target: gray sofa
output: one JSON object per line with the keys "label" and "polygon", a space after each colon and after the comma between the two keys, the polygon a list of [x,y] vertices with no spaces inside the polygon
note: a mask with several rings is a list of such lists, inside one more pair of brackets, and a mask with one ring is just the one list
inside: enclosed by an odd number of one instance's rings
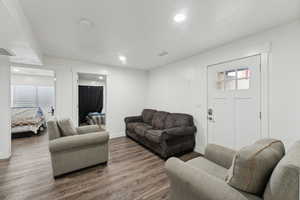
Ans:
{"label": "gray sofa", "polygon": [[193,151],[195,144],[195,138],[196,128],[194,125],[193,118],[191,115],[179,113],[170,113],[162,111],[158,111],[150,109],[144,109],[140,116],[125,117],[126,129],[126,135],[141,144],[148,148],[163,158],[167,158],[176,154],[181,154],[186,152]]}
{"label": "gray sofa", "polygon": [[109,134],[98,126],[97,125],[87,126],[76,128],[77,134],[75,135],[62,137],[61,131],[56,121],[52,120],[47,122],[48,128],[49,140],[49,147],[51,158],[52,163],[53,175],[55,177],[74,171],[91,166],[102,163],[106,163],[108,160],[108,148]]}
{"label": "gray sofa", "polygon": [[[266,182],[264,183],[252,181],[253,186],[255,187],[259,185],[262,193],[259,195],[243,191],[231,186],[226,180],[228,177],[228,169],[231,169],[235,159],[239,159],[236,151],[217,145],[209,145],[206,149],[204,157],[195,158],[187,162],[183,162],[176,158],[170,158],[166,163],[166,169],[171,182],[170,200],[263,200],[299,200],[300,176],[300,141],[297,141],[292,147],[274,166],[275,168],[268,172]],[[270,157],[265,157],[259,162],[252,162],[250,167],[261,167],[266,164],[270,164],[270,160],[274,158],[274,154]],[[246,170],[246,173],[252,172],[252,176],[246,176],[240,179],[248,185],[247,181],[261,172],[256,171]],[[266,153],[273,153],[277,151],[274,147],[273,149]],[[259,150],[261,151],[250,156],[255,156],[266,149]]]}

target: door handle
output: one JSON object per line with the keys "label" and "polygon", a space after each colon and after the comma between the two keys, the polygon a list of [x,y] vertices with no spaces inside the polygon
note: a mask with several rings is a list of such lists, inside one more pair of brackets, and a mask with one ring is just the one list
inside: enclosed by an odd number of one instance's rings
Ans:
{"label": "door handle", "polygon": [[207,117],[208,121],[213,122],[215,122],[213,115],[213,109],[211,108],[209,108],[207,112],[208,116]]}

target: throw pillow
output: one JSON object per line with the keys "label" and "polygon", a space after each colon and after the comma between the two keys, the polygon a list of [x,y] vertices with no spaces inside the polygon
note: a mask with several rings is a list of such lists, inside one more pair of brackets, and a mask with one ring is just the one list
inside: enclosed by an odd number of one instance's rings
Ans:
{"label": "throw pillow", "polygon": [[62,119],[57,121],[59,127],[61,131],[62,136],[69,136],[76,135],[77,133],[77,131],[70,119]]}
{"label": "throw pillow", "polygon": [[233,163],[230,169],[228,170],[228,174],[226,178],[226,182],[233,187],[246,192],[258,195],[262,195],[268,182],[270,176],[274,168],[284,155],[285,153],[284,145],[281,141],[272,139],[262,139],[253,144],[254,145],[247,146],[238,151],[233,160]]}

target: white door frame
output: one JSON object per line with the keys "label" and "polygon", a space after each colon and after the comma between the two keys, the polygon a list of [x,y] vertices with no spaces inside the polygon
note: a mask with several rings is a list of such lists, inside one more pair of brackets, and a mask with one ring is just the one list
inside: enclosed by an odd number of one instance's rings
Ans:
{"label": "white door frame", "polygon": [[99,73],[92,73],[86,72],[76,71],[72,73],[73,79],[73,116],[74,122],[77,127],[79,126],[78,120],[79,114],[79,110],[78,93],[79,81],[78,83],[79,74],[91,74],[101,76],[105,76],[105,80],[104,95],[104,100],[105,116],[105,127],[107,124],[107,107],[108,109],[107,102],[107,83],[108,75],[104,73],[103,74]]}
{"label": "white door frame", "polygon": [[206,82],[205,92],[206,96],[205,101],[205,110],[204,115],[205,123],[204,128],[206,139],[206,144],[208,144],[208,121],[207,117],[208,101],[208,68],[211,66],[234,61],[254,56],[260,56],[261,64],[260,62],[261,68],[261,76],[260,74],[261,82],[260,96],[261,100],[261,135],[263,138],[268,137],[270,137],[269,128],[269,123],[270,125],[269,118],[269,57],[271,48],[271,44],[270,43],[262,48],[261,48],[254,53],[252,53],[245,55],[232,57],[218,62],[213,62],[210,64],[206,65],[205,72],[206,79],[205,84]]}

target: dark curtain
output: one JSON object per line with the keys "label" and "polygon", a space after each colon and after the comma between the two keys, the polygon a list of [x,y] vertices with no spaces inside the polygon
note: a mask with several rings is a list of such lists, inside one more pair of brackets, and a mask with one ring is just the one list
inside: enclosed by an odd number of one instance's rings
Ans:
{"label": "dark curtain", "polygon": [[78,94],[79,98],[79,123],[84,123],[86,120],[86,116],[91,112],[97,112],[101,113],[103,108],[103,86],[79,86],[79,90]]}

